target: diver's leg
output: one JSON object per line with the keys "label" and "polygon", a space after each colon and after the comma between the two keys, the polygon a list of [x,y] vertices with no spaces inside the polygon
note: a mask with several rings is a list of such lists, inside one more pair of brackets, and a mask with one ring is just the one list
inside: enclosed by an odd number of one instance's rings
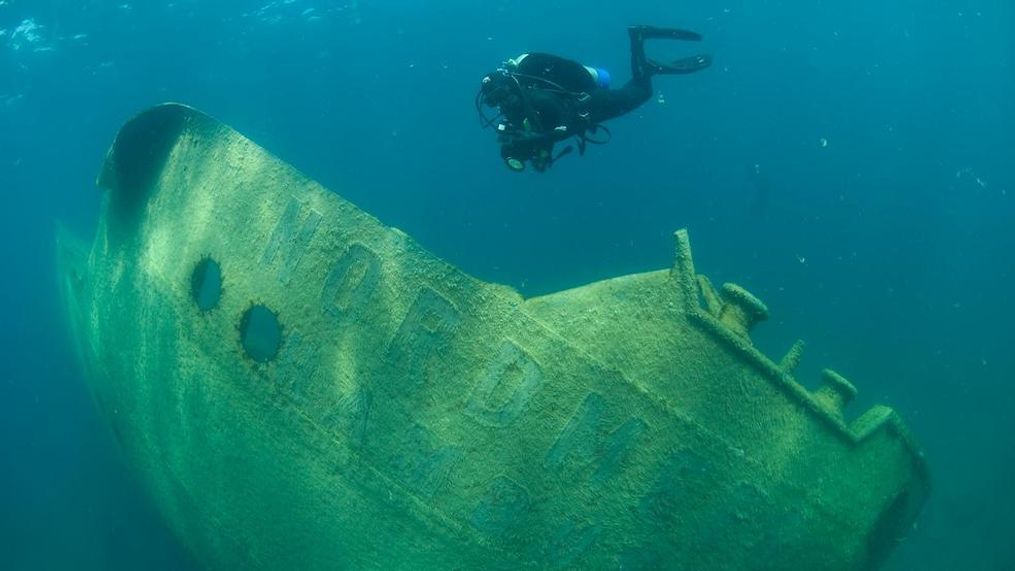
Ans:
{"label": "diver's leg", "polygon": [[596,124],[623,115],[639,107],[652,97],[653,89],[651,79],[655,74],[681,74],[692,73],[709,66],[711,62],[710,57],[705,55],[689,57],[666,64],[661,64],[647,58],[644,46],[645,40],[662,38],[695,41],[700,40],[701,36],[695,33],[682,30],[657,28],[646,26],[632,26],[628,28],[631,45],[631,57],[632,79],[620,89],[611,90],[607,89],[597,90],[591,93],[592,100],[589,106],[591,123]]}
{"label": "diver's leg", "polygon": [[632,77],[638,79],[644,78],[647,80],[652,74],[645,52],[644,45],[644,30],[645,26],[633,26],[628,28],[631,46],[630,48],[631,56],[631,61]]}
{"label": "diver's leg", "polygon": [[651,81],[649,76],[631,78],[621,89],[607,89],[597,90],[591,94],[591,99],[589,107],[591,123],[596,124],[626,114],[644,104],[652,95]]}
{"label": "diver's leg", "polygon": [[646,56],[644,48],[645,33],[649,29],[644,26],[633,26],[628,28],[630,40],[632,79],[619,89],[599,89],[592,92],[589,107],[590,121],[595,124],[623,115],[637,108],[651,98],[653,91],[651,77],[656,72],[651,61]]}

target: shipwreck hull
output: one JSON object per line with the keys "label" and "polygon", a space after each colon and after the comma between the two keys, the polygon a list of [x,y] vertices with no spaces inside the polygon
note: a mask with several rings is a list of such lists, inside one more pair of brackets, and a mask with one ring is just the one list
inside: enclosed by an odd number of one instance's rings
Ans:
{"label": "shipwreck hull", "polygon": [[106,190],[103,215],[90,250],[62,231],[58,237],[62,288],[78,353],[97,405],[171,528],[202,564],[212,569],[477,568],[865,569],[874,566],[912,524],[928,492],[924,459],[895,412],[879,405],[847,424],[842,409],[855,391],[844,378],[827,370],[825,386],[811,394],[793,380],[799,345],[777,364],[753,349],[748,332],[767,310],[736,285],[717,292],[695,272],[686,233],[678,231],[673,268],[613,279],[533,299],[468,276],[288,166],[228,127],[188,107],[164,104],[125,124],[110,150],[99,183]]}

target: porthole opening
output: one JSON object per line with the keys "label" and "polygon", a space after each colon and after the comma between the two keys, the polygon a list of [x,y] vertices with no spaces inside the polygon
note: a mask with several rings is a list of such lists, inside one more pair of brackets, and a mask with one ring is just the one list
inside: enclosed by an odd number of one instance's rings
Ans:
{"label": "porthole opening", "polygon": [[191,294],[200,311],[209,311],[217,306],[221,297],[222,285],[220,264],[211,258],[203,258],[194,268],[191,278]]}
{"label": "porthole opening", "polygon": [[245,352],[253,360],[260,363],[266,363],[272,360],[277,356],[281,343],[281,328],[276,314],[263,305],[258,304],[250,307],[243,315],[240,325],[241,342]]}

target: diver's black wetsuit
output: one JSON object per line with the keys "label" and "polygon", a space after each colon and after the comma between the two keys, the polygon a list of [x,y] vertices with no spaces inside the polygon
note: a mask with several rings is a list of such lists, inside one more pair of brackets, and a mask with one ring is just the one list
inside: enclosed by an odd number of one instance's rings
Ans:
{"label": "diver's black wetsuit", "polygon": [[[518,74],[548,80],[574,94],[587,94],[587,101],[579,101],[572,97],[563,96],[557,91],[545,89],[546,84],[525,78],[520,80],[523,86],[531,86],[529,99],[534,111],[539,115],[541,127],[548,130],[563,125],[579,130],[583,125],[594,125],[630,112],[648,100],[653,95],[650,76],[644,74],[633,78],[619,90],[599,86],[590,71],[580,63],[554,55],[542,53],[526,54],[515,69]],[[579,117],[582,112],[588,114]]]}
{"label": "diver's black wetsuit", "polygon": [[681,30],[636,26],[630,28],[632,77],[622,88],[614,89],[601,85],[597,78],[597,72],[575,61],[545,53],[530,53],[510,62],[508,67],[485,77],[477,102],[498,108],[505,121],[498,128],[502,157],[513,170],[522,170],[525,160],[531,160],[538,171],[546,170],[553,162],[552,148],[555,143],[573,137],[579,137],[579,149],[583,152],[587,132],[595,132],[602,122],[625,114],[637,108],[652,96],[652,75],[693,73],[711,65],[710,57],[701,55],[662,65],[647,58],[644,49],[644,39],[676,39],[696,41],[701,39],[698,34]]}

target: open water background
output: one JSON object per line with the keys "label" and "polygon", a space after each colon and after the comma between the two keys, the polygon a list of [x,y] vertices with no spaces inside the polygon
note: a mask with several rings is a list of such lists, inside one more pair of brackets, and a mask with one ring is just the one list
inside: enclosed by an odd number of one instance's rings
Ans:
{"label": "open water background", "polygon": [[[117,128],[134,113],[165,100],[184,102],[216,116],[384,221],[405,230],[434,252],[482,279],[510,284],[531,295],[671,264],[672,230],[689,227],[698,269],[718,282],[737,281],[769,303],[773,319],[757,328],[756,341],[768,354],[779,355],[799,336],[809,343],[799,379],[814,386],[820,367],[833,366],[861,389],[854,415],[877,401],[897,408],[927,450],[935,490],[916,528],[887,566],[892,570],[1015,569],[1015,415],[1015,302],[1011,296],[1015,265],[1015,6],[1010,0],[805,2],[736,0],[703,3],[474,0],[135,2],[0,0],[0,247],[4,316],[0,332],[0,569],[193,569],[126,471],[72,361],[56,291],[53,236],[56,219],[90,238],[101,198],[93,181]],[[550,51],[610,70],[618,83],[628,78],[626,24],[679,25],[705,34],[702,46],[653,44],[653,51],[683,56],[698,48],[714,54],[715,67],[698,75],[657,79],[657,99],[611,125],[614,142],[560,162],[546,175],[510,173],[500,162],[492,134],[479,129],[471,102],[481,76],[523,51]]]}

